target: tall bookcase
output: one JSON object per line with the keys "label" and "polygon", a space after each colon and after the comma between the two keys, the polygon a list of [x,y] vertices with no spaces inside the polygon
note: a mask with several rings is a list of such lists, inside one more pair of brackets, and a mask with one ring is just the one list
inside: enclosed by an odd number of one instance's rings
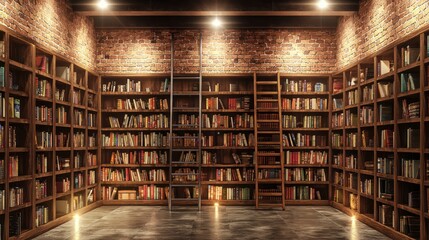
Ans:
{"label": "tall bookcase", "polygon": [[167,198],[166,192],[168,188],[168,175],[170,116],[170,105],[169,74],[149,74],[147,75],[119,75],[103,76],[101,82],[101,113],[101,147],[102,151],[101,172],[101,190],[103,203],[108,204],[166,204]]}
{"label": "tall bookcase", "polygon": [[428,31],[406,37],[378,52],[373,56],[362,60],[357,64],[347,68],[333,76],[332,87],[333,91],[332,95],[333,103],[331,132],[332,144],[332,190],[333,206],[350,214],[354,214],[361,220],[395,238],[408,239],[427,239],[429,219],[428,210],[428,142],[426,138],[428,131],[428,120],[429,42]]}
{"label": "tall bookcase", "polygon": [[330,149],[329,144],[330,114],[329,110],[330,102],[329,92],[330,80],[330,75],[296,75],[280,74],[281,93],[282,125],[282,142],[284,154],[285,174],[285,193],[286,205],[297,204],[320,204],[325,205],[329,203],[329,166],[328,162]]}
{"label": "tall bookcase", "polygon": [[[0,211],[1,239],[26,238],[47,230],[71,218],[71,213],[80,213],[97,207],[98,183],[97,177],[99,164],[96,159],[99,154],[98,141],[98,75],[78,66],[72,62],[35,45],[23,37],[10,34],[7,30],[1,30],[0,35],[0,165]],[[72,90],[80,90],[80,105],[72,102]],[[57,110],[62,107],[70,115],[60,115]],[[56,136],[62,132],[69,138],[60,139]],[[80,111],[75,118],[71,114],[75,109]],[[78,140],[83,144],[79,145],[72,144],[73,140]],[[78,138],[73,129],[80,133]],[[59,95],[65,96],[61,101]],[[89,106],[89,98],[93,99]],[[92,160],[88,160],[90,155]]]}
{"label": "tall bookcase", "polygon": [[253,75],[251,74],[232,74],[228,75],[203,75],[203,87],[202,132],[203,136],[202,155],[202,196],[204,204],[208,204],[219,203],[223,205],[229,204],[234,205],[251,205],[255,203],[254,198],[254,183],[255,172],[253,163],[254,143]]}

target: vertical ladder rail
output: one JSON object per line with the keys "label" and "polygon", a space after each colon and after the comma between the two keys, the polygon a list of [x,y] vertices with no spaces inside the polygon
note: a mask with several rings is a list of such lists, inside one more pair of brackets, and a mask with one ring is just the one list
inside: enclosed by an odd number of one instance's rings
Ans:
{"label": "vertical ladder rail", "polygon": [[[179,77],[174,74],[174,33],[171,33],[171,71],[170,78],[171,76],[170,99],[170,134],[169,141],[170,139],[169,172],[169,186],[168,205],[170,212],[175,201],[180,200],[187,200],[185,199],[174,199],[174,188],[187,187],[194,187],[193,196],[197,195],[199,198],[191,200],[197,200],[198,204],[198,210],[201,211],[201,197],[202,193],[201,184],[202,175],[201,170],[201,157],[202,121],[201,117],[202,113],[202,32],[200,32],[198,41],[199,47],[198,46],[199,56],[199,66],[198,77],[181,76]],[[194,139],[197,145],[188,151],[196,153],[196,159],[195,166],[192,168],[198,171],[196,174],[192,173],[186,174],[179,174],[182,176],[192,176],[196,177],[196,183],[183,183],[183,184],[174,182],[175,173],[173,173],[174,164],[181,164],[180,162],[174,159],[173,155],[175,151],[185,151],[187,147],[182,147],[176,148],[173,144],[175,137],[173,137],[173,128],[177,125],[181,124],[174,124],[173,118],[175,113],[174,106],[175,99],[174,86],[175,79],[184,81],[188,80],[198,80],[198,134],[194,137],[189,137]],[[189,138],[185,136],[177,136],[183,139]]]}

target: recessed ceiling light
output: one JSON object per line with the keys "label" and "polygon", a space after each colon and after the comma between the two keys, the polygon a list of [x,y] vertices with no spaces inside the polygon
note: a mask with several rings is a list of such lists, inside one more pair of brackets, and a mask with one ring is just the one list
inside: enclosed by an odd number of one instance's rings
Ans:
{"label": "recessed ceiling light", "polygon": [[327,0],[319,0],[318,5],[319,8],[322,9],[326,9],[327,8],[329,4],[328,4]]}
{"label": "recessed ceiling light", "polygon": [[216,28],[220,27],[222,24],[222,23],[218,17],[215,17],[212,22],[212,26]]}
{"label": "recessed ceiling light", "polygon": [[98,5],[99,8],[102,9],[106,9],[107,8],[109,4],[108,4],[107,0],[99,0]]}

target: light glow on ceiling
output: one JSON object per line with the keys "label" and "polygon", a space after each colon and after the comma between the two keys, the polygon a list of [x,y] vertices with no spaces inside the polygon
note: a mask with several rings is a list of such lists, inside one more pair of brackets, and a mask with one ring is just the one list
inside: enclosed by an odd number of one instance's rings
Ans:
{"label": "light glow on ceiling", "polygon": [[212,22],[212,26],[216,28],[217,28],[221,27],[222,23],[218,17],[215,17]]}
{"label": "light glow on ceiling", "polygon": [[109,4],[108,4],[107,0],[99,0],[98,5],[99,8],[104,10],[105,9],[107,8]]}
{"label": "light glow on ceiling", "polygon": [[319,0],[318,5],[319,8],[322,9],[326,9],[328,7],[329,3],[328,4],[327,0]]}

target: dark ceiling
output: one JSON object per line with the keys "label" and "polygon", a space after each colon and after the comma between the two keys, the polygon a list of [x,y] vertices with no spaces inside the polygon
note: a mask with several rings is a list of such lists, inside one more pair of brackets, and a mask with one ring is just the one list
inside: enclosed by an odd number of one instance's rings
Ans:
{"label": "dark ceiling", "polygon": [[128,0],[107,0],[110,6],[105,10],[100,10],[97,6],[98,0],[68,0],[74,11],[82,15],[93,17],[97,28],[125,28],[129,27],[154,28],[203,28],[210,27],[210,22],[216,14],[221,18],[225,28],[279,28],[283,27],[308,28],[336,28],[338,17],[350,15],[359,10],[359,0],[327,0],[330,6],[324,10],[317,9],[317,0],[219,0],[141,0],[134,1]]}

